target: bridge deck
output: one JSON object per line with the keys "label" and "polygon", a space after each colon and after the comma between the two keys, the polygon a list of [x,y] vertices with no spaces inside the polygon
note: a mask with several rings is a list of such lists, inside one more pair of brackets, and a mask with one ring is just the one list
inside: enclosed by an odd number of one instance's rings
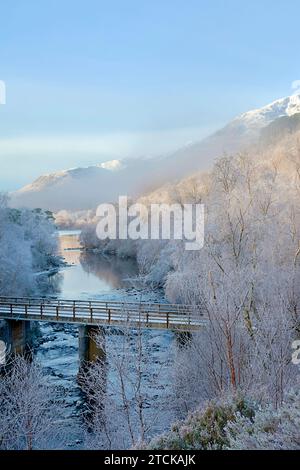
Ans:
{"label": "bridge deck", "polygon": [[0,319],[28,320],[93,325],[117,325],[121,326],[128,325],[135,327],[161,329],[176,329],[187,331],[197,329],[205,324],[205,317],[200,306],[195,306],[176,304],[164,304],[141,302],[88,301],[80,300],[49,299],[37,298],[20,298],[0,297]]}

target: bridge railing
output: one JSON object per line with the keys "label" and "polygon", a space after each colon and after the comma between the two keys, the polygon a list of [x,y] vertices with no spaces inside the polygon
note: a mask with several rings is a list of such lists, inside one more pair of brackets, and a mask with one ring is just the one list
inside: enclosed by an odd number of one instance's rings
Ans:
{"label": "bridge railing", "polygon": [[194,326],[203,324],[204,319],[204,315],[198,306],[191,306],[175,304],[164,304],[133,302],[99,301],[82,301],[59,299],[49,299],[0,297],[0,316],[12,318],[23,318],[39,320],[63,322],[90,323],[116,323],[120,324],[128,323],[132,323],[155,327],[155,325],[159,325],[168,328],[187,325]]}
{"label": "bridge railing", "polygon": [[37,305],[54,305],[63,308],[63,307],[90,308],[123,308],[121,309],[127,308],[131,310],[136,310],[138,311],[146,309],[149,311],[173,312],[188,313],[196,310],[199,311],[203,310],[203,307],[199,305],[189,305],[181,304],[161,303],[140,302],[122,301],[111,301],[93,300],[89,301],[85,300],[56,299],[46,298],[11,297],[10,297],[0,297],[0,303],[8,304]]}

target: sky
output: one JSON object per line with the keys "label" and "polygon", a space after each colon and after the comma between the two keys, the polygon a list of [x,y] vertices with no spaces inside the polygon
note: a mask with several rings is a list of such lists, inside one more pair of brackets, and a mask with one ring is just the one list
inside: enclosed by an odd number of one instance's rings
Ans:
{"label": "sky", "polygon": [[6,84],[6,104],[0,104],[0,190],[14,190],[43,174],[70,167],[85,166],[117,158],[151,156],[169,153],[190,142],[199,140],[220,127],[242,112],[262,106],[276,99],[292,94],[291,83],[300,78],[299,43],[300,0],[254,0],[248,2],[237,0],[105,0],[25,0],[15,0],[11,2],[0,0],[0,79]]}

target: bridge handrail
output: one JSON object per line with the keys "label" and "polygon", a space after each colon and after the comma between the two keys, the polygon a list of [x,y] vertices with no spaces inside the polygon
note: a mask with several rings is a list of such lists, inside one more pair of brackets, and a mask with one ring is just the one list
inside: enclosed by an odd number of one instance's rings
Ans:
{"label": "bridge handrail", "polygon": [[[131,316],[147,316],[161,318],[167,315],[171,318],[177,319],[190,318],[195,318],[204,317],[203,313],[184,312],[166,311],[148,310],[150,309],[142,310],[131,310],[127,311],[123,309],[106,309],[82,307],[77,309],[75,306],[75,317],[86,314],[95,316],[103,314],[107,315],[110,311],[111,314]],[[0,304],[0,312],[10,310],[10,305],[15,310],[15,314],[21,313],[26,310],[26,307],[29,307],[30,311],[34,313],[39,313],[41,310],[41,306],[43,307],[43,314],[52,313],[58,313],[61,317],[65,314],[73,314],[74,310],[71,306],[66,308],[60,308],[54,305],[48,306],[36,305],[20,304]]]}
{"label": "bridge handrail", "polygon": [[[46,302],[26,297],[20,298],[0,297],[0,318],[9,319],[19,319],[43,321],[51,321],[90,324],[128,324],[144,326],[154,328],[197,328],[206,323],[206,319],[203,313],[192,306],[186,306],[178,304],[150,304],[144,303],[108,302],[103,301],[94,303],[89,301],[77,302],[73,300],[61,303],[58,300]],[[164,309],[158,308],[164,305]]]}
{"label": "bridge handrail", "polygon": [[71,306],[80,306],[82,309],[85,305],[89,308],[97,308],[98,305],[105,306],[123,306],[123,308],[127,306],[131,308],[135,307],[142,308],[145,306],[148,308],[159,309],[163,312],[165,310],[175,309],[182,311],[202,310],[204,306],[198,305],[177,304],[165,303],[159,303],[143,301],[139,302],[126,301],[100,300],[82,300],[50,298],[21,297],[16,297],[0,296],[0,304],[9,304],[18,305],[20,304],[37,302],[38,305],[43,304],[57,305],[61,307],[70,305]]}

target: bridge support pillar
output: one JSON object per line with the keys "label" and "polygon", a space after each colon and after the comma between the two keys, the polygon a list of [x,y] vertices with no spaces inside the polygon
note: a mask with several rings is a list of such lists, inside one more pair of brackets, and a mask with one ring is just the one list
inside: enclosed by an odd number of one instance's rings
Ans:
{"label": "bridge support pillar", "polygon": [[6,328],[5,326],[6,334],[6,339],[7,349],[13,354],[23,354],[27,352],[30,346],[31,340],[32,340],[31,335],[31,325],[30,321],[18,320],[6,320]]}
{"label": "bridge support pillar", "polygon": [[[79,357],[80,367],[87,363],[95,361],[98,358],[104,361],[106,357],[105,344],[105,331],[103,327],[97,327],[88,325],[79,326]],[[100,337],[100,343],[98,342]],[[95,340],[97,336],[97,341]]]}
{"label": "bridge support pillar", "polygon": [[[94,415],[93,410],[97,404],[97,412],[101,411],[103,404],[106,391],[107,381],[107,372],[105,360],[106,359],[105,336],[105,329],[102,327],[84,325],[79,327],[79,370],[77,380],[85,395],[85,403],[89,405],[87,409],[86,416],[87,421],[91,427],[91,430],[94,420]],[[97,382],[96,384],[88,382],[85,375],[89,370],[91,362],[98,360],[96,359],[101,359],[100,368],[100,375],[98,375]]]}

